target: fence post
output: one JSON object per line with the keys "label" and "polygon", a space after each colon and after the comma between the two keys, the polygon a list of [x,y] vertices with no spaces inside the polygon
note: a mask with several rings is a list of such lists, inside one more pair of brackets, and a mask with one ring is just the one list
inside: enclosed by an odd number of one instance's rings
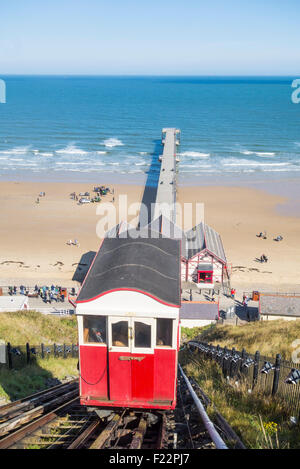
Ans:
{"label": "fence post", "polygon": [[8,342],[7,345],[7,349],[8,361],[8,365],[9,369],[12,369],[12,361],[11,346],[10,342]]}
{"label": "fence post", "polygon": [[230,362],[229,375],[231,379],[233,376],[233,371],[234,365],[233,358],[235,354],[235,349],[233,346],[231,354],[232,357]]}
{"label": "fence post", "polygon": [[220,345],[218,344],[216,348],[216,351],[215,360],[218,364],[219,360],[219,357],[217,355],[219,354],[220,350]]}
{"label": "fence post", "polygon": [[44,349],[44,345],[45,344],[41,343],[41,356],[43,360],[45,357]]}
{"label": "fence post", "polygon": [[275,395],[278,389],[279,379],[280,374],[281,356],[282,355],[278,354],[276,355],[275,366],[274,375],[272,391],[272,395]]}
{"label": "fence post", "polygon": [[260,356],[260,352],[258,351],[256,351],[254,361],[253,378],[253,383],[252,387],[254,388],[255,384],[256,386],[258,376],[258,372]]}
{"label": "fence post", "polygon": [[74,348],[75,349],[73,342],[72,344],[71,353],[73,359],[75,355],[75,353],[73,352],[75,352]]}
{"label": "fence post", "polygon": [[26,344],[26,361],[28,365],[30,362],[30,347],[28,341]]}
{"label": "fence post", "polygon": [[56,358],[56,345],[54,342],[53,347],[54,358]]}
{"label": "fence post", "polygon": [[64,344],[63,347],[63,357],[65,360],[66,356],[66,344]]}
{"label": "fence post", "polygon": [[222,364],[222,368],[223,376],[226,377],[226,363],[228,361],[224,359],[226,358],[224,358],[227,353],[227,347],[225,346],[223,350]]}
{"label": "fence post", "polygon": [[243,364],[245,360],[246,356],[246,350],[243,348],[242,350],[240,359],[238,364],[237,373],[240,377],[241,376],[243,372]]}

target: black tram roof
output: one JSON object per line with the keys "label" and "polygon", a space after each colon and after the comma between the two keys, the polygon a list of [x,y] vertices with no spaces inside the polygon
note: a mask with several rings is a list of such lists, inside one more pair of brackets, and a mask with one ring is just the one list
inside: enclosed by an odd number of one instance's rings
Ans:
{"label": "black tram roof", "polygon": [[180,306],[180,240],[166,238],[161,237],[140,237],[136,239],[129,237],[104,238],[102,245],[87,275],[77,299],[77,303],[88,302],[114,290],[130,290],[139,291],[153,297],[158,301],[171,306]]}

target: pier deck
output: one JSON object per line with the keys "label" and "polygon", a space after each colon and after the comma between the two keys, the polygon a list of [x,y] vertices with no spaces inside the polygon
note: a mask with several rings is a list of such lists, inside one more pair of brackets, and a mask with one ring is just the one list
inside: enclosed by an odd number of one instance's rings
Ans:
{"label": "pier deck", "polygon": [[163,154],[159,158],[161,165],[160,175],[158,183],[154,214],[154,218],[158,217],[161,214],[165,216],[175,223],[176,221],[176,211],[175,207],[176,199],[176,170],[178,158],[177,157],[177,145],[179,145],[180,134],[180,130],[175,128],[164,128],[162,131]]}

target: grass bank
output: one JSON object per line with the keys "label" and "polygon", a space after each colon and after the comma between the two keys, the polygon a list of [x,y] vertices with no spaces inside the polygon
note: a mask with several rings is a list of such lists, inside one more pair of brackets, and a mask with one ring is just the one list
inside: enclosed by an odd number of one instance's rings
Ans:
{"label": "grass bank", "polygon": [[44,389],[49,386],[54,377],[61,381],[67,377],[73,376],[76,377],[78,376],[77,366],[78,358],[69,358],[65,359],[61,358],[50,358],[48,359],[37,359],[36,363],[27,366],[19,370],[0,369],[0,397],[6,401],[11,401],[19,399]]}
{"label": "grass bank", "polygon": [[[231,384],[223,377],[221,369],[216,363],[209,360],[205,360],[197,357],[197,365],[191,359],[191,355],[187,350],[180,352],[180,361],[184,368],[187,375],[194,378],[209,397],[216,407],[240,437],[248,448],[256,448],[260,449],[269,448],[280,448],[284,449],[293,448],[300,448],[300,428],[299,423],[296,425],[290,423],[290,416],[282,401],[266,396],[256,391],[249,393],[246,385],[241,384],[238,388],[233,383]],[[209,406],[208,411],[209,415],[213,418],[214,410],[213,406]]]}
{"label": "grass bank", "polygon": [[11,342],[12,345],[24,345],[27,341],[31,344],[37,344],[44,343],[46,346],[54,343],[77,343],[77,322],[75,317],[58,317],[50,315],[44,315],[41,313],[33,311],[21,311],[10,313],[0,313],[0,338],[6,342]]}
{"label": "grass bank", "polygon": [[300,338],[300,321],[294,321],[276,320],[274,321],[262,321],[250,323],[241,326],[227,325],[217,325],[213,327],[197,328],[182,331],[182,336],[188,339],[197,338],[201,340],[212,344],[230,348],[234,347],[238,350],[244,349],[249,353],[255,353],[258,349],[262,355],[273,357],[279,352],[285,360],[292,360],[292,354],[296,348],[294,341]]}
{"label": "grass bank", "polygon": [[[13,346],[20,346],[25,345],[27,341],[32,345],[38,345],[42,343],[46,345],[67,343],[66,344],[77,343],[77,322],[75,317],[57,317],[49,315],[44,315],[40,313],[31,311],[22,311],[11,313],[0,313],[0,338],[6,342],[10,342]],[[65,359],[61,357],[57,358],[51,357],[46,359],[37,358],[35,362],[20,369],[16,369],[9,370],[4,365],[0,365],[0,398],[7,400],[16,400],[43,389],[47,387],[53,378],[61,380],[69,376],[78,376],[77,365],[78,359],[69,357]]]}

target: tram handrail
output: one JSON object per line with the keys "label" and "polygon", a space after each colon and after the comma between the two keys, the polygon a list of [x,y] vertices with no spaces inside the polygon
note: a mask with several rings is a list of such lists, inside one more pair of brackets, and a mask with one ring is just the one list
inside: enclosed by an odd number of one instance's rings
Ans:
{"label": "tram handrail", "polygon": [[190,382],[184,373],[179,363],[178,365],[181,373],[186,383],[192,397],[204,424],[204,425],[217,449],[229,449],[217,431],[209,417],[206,412],[200,400],[195,392],[192,387]]}

